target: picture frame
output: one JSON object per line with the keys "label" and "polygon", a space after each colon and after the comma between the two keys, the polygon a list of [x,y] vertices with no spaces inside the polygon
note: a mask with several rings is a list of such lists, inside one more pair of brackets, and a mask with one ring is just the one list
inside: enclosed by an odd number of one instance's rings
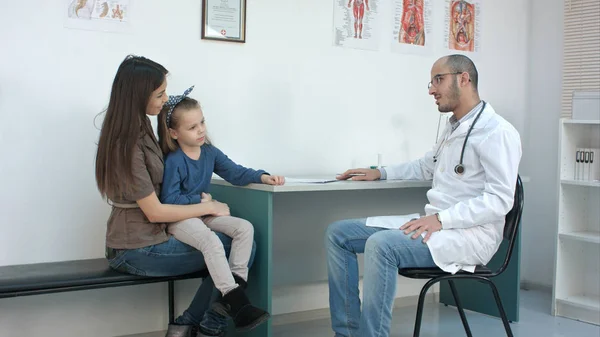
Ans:
{"label": "picture frame", "polygon": [[202,0],[202,7],[201,34],[202,39],[242,43],[246,43],[246,0]]}

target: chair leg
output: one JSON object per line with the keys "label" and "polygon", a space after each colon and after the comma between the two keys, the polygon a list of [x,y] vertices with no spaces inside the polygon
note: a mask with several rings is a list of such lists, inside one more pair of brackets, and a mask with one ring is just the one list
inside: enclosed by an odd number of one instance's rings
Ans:
{"label": "chair leg", "polygon": [[472,337],[472,334],[465,314],[463,309],[462,304],[459,298],[458,293],[452,280],[448,279],[448,282],[450,286],[452,294],[454,298],[460,317],[464,327],[466,333],[468,337]]}
{"label": "chair leg", "polygon": [[175,323],[174,322],[174,281],[168,281],[168,296],[169,316],[169,324]]}
{"label": "chair leg", "polygon": [[438,282],[439,281],[435,279],[431,279],[424,285],[420,293],[419,297],[417,310],[415,322],[414,331],[413,337],[419,337],[420,333],[420,329],[422,318],[424,306],[424,302],[428,289],[434,284]]}
{"label": "chair leg", "polygon": [[508,337],[513,337],[513,335],[509,322],[507,318],[506,313],[503,307],[499,293],[496,286],[495,285],[491,280],[484,280],[489,284],[493,292],[497,306],[499,311]]}

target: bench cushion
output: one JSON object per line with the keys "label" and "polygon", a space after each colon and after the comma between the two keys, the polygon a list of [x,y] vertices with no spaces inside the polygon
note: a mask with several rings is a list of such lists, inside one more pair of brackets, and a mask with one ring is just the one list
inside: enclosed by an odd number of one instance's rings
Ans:
{"label": "bench cushion", "polygon": [[108,261],[104,258],[33,264],[5,266],[0,267],[0,298],[66,291],[100,288],[115,286],[160,282],[192,278],[205,278],[208,274],[206,269],[195,273],[177,276],[165,277],[155,277],[139,276],[122,273],[109,268]]}

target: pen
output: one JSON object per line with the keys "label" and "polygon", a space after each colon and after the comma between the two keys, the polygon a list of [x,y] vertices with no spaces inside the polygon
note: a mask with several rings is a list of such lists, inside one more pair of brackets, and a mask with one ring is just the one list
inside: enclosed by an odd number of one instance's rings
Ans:
{"label": "pen", "polygon": [[[348,174],[348,176],[366,176],[366,174],[362,173],[350,173],[352,174]],[[343,174],[339,173],[335,175],[340,176]]]}

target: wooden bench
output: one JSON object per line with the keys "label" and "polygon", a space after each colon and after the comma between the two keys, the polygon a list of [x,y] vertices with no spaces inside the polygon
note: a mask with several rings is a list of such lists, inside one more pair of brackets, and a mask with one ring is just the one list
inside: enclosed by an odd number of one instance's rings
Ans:
{"label": "wooden bench", "polygon": [[119,272],[109,267],[108,262],[105,258],[79,260],[45,263],[4,266],[0,267],[0,298],[4,298],[35,295],[84,290],[163,282],[168,282],[169,323],[174,322],[174,281],[195,278],[204,278],[208,276],[208,269],[193,273],[178,276],[160,277],[138,276]]}

